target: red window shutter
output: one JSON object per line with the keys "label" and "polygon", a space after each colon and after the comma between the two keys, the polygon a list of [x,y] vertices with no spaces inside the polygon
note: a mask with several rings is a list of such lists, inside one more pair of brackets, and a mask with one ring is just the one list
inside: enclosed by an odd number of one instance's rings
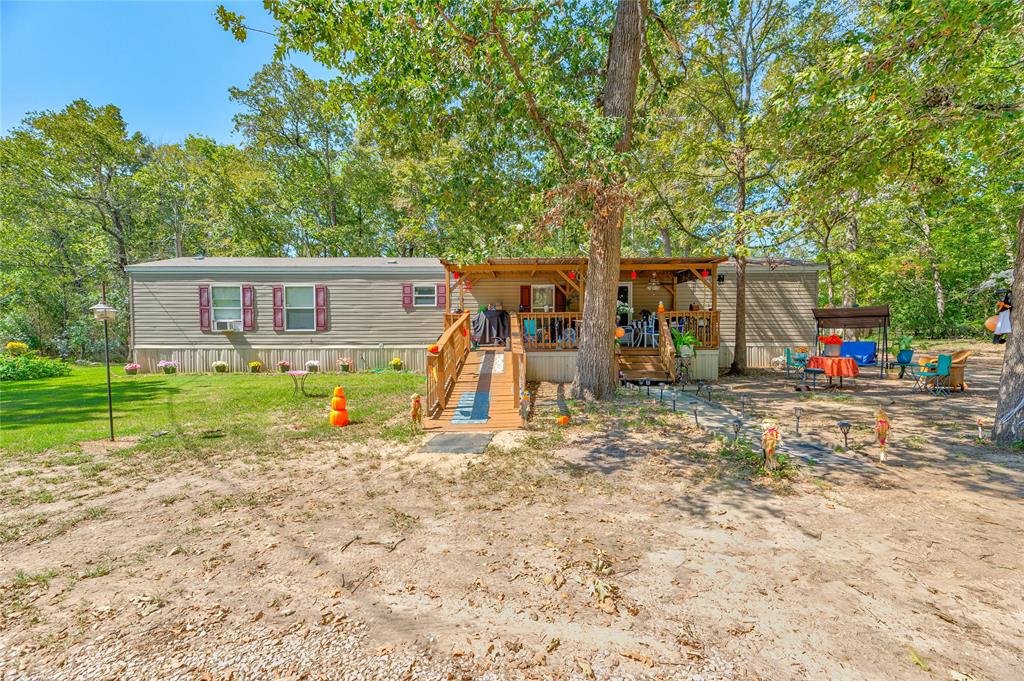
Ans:
{"label": "red window shutter", "polygon": [[446,309],[447,305],[447,291],[446,284],[441,283],[436,285],[436,303],[438,308]]}
{"label": "red window shutter", "polygon": [[402,282],[402,304],[403,308],[413,308],[413,284],[409,282]]}
{"label": "red window shutter", "polygon": [[254,287],[251,285],[242,286],[242,304],[243,330],[248,331],[255,329],[254,292]]}
{"label": "red window shutter", "polygon": [[520,307],[525,311],[529,312],[531,309],[531,286],[527,285],[520,286]]}
{"label": "red window shutter", "polygon": [[199,309],[200,329],[203,331],[210,331],[211,327],[211,319],[212,315],[210,289],[210,286],[199,286]]}
{"label": "red window shutter", "polygon": [[284,286],[274,286],[272,290],[273,322],[273,327],[275,331],[283,331],[285,327],[284,300]]}
{"label": "red window shutter", "polygon": [[328,311],[327,288],[325,285],[315,285],[315,305],[316,331],[326,331],[328,327]]}
{"label": "red window shutter", "polygon": [[554,294],[555,300],[555,312],[562,312],[566,311],[566,296],[563,290],[562,290],[556,286]]}

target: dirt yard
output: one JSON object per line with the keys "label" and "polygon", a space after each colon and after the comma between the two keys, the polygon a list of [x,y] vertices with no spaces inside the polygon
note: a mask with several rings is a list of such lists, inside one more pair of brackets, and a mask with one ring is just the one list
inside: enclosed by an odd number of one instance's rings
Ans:
{"label": "dirt yard", "polygon": [[[92,445],[99,472],[68,464],[47,469],[58,500],[20,508],[4,504],[0,550],[0,679],[608,679],[879,679],[1008,680],[1024,678],[1024,453],[976,441],[976,418],[991,422],[1000,357],[996,349],[981,346],[968,365],[970,392],[942,399],[910,393],[911,382],[862,377],[853,390],[795,393],[795,381],[775,375],[722,380],[724,403],[750,396],[755,418],[772,415],[789,437],[794,405],[803,408],[801,430],[830,445],[842,444],[834,421],[852,420],[851,450],[827,464],[793,467],[772,478],[760,474],[754,452],[695,429],[692,417],[628,399],[600,408],[573,405],[573,426],[555,429],[556,406],[541,406],[528,432],[504,433],[480,456],[416,454],[416,446],[379,442],[337,450],[313,442],[268,456],[240,451],[153,467],[123,451]],[[893,422],[889,463],[878,465],[870,415],[881,403]],[[37,483],[9,467],[3,477],[14,490]]]}

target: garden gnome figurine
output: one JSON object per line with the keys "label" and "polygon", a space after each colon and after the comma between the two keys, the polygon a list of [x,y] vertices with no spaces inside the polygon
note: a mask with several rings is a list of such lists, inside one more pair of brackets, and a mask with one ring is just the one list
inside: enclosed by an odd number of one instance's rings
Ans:
{"label": "garden gnome figurine", "polygon": [[887,439],[890,429],[890,424],[887,414],[884,409],[880,407],[876,413],[875,431],[879,442],[880,447],[879,460],[883,464],[886,460],[886,447]]}
{"label": "garden gnome figurine", "polygon": [[414,392],[411,397],[411,418],[414,430],[421,430],[423,425],[423,419],[421,399],[420,395]]}
{"label": "garden gnome figurine", "polygon": [[764,455],[764,467],[768,470],[775,470],[777,466],[777,462],[775,456],[777,448],[781,443],[781,436],[777,424],[770,420],[765,420],[762,425],[762,437],[761,442]]}

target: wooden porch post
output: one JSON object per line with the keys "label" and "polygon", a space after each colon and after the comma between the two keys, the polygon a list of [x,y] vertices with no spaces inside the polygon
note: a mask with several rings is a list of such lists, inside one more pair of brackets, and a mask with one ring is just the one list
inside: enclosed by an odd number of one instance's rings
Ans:
{"label": "wooden porch post", "polygon": [[451,281],[451,273],[448,267],[445,265],[446,303],[445,313],[452,313],[453,299]]}
{"label": "wooden porch post", "polygon": [[716,263],[712,265],[711,275],[712,279],[712,291],[711,310],[718,310],[717,302],[718,284],[717,270],[718,264]]}

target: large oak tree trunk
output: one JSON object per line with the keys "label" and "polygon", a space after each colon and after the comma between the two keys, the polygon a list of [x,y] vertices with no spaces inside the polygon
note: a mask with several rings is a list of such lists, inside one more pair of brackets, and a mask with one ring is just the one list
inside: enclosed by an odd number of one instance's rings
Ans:
{"label": "large oak tree trunk", "polygon": [[[614,343],[616,297],[621,255],[622,227],[625,204],[622,178],[612,178],[598,191],[592,223],[587,278],[583,307],[585,313],[577,360],[576,379],[571,391],[575,397],[585,399],[605,399],[613,396],[617,377],[617,371]],[[640,63],[641,46],[643,38],[643,20],[638,0],[619,0],[610,41],[603,101],[603,115],[622,120],[622,133],[615,147],[617,152],[627,152],[631,145],[633,116]]]}
{"label": "large oak tree trunk", "polygon": [[1024,208],[1022,208],[1017,221],[1017,241],[1013,289],[1013,308],[1011,312],[1012,331],[1007,341],[999,389],[996,417],[992,431],[992,441],[1010,444],[1024,439]]}
{"label": "large oak tree trunk", "polygon": [[747,197],[746,170],[746,148],[740,152],[737,174],[738,179],[735,217],[737,224],[736,246],[737,250],[735,257],[737,278],[736,287],[735,316],[734,354],[730,369],[730,373],[741,374],[747,369],[746,324],[746,274],[747,259],[745,255],[746,233],[744,222],[744,215]]}

